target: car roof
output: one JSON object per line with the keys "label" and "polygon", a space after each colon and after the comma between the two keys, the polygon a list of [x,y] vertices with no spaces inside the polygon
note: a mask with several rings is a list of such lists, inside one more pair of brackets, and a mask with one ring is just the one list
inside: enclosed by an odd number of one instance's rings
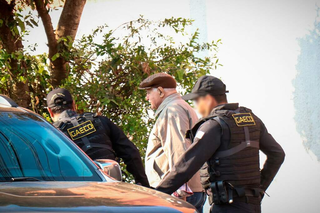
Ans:
{"label": "car roof", "polygon": [[18,107],[18,104],[16,103],[11,99],[7,96],[5,95],[0,94],[0,108],[1,106],[14,107]]}
{"label": "car roof", "polygon": [[3,111],[1,112],[5,111],[8,112],[8,111],[12,112],[16,112],[21,111],[19,112],[24,112],[24,110],[18,106],[18,104],[12,100],[12,99],[5,95],[0,94],[0,112]]}

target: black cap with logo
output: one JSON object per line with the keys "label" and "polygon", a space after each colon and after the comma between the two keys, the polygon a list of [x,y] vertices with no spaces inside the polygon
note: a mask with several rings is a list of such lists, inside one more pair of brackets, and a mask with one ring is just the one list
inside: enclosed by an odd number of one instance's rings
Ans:
{"label": "black cap with logo", "polygon": [[72,97],[69,91],[63,88],[59,88],[52,90],[47,96],[47,107],[51,108],[53,107],[60,106],[64,105],[71,104],[73,101]]}
{"label": "black cap with logo", "polygon": [[205,96],[205,95],[209,94],[213,96],[220,95],[222,95],[229,92],[229,91],[226,90],[226,85],[219,79],[215,77],[207,75],[206,75],[199,78],[196,83],[192,90],[192,93],[185,95],[182,98],[185,100],[191,100],[196,99],[201,96]]}

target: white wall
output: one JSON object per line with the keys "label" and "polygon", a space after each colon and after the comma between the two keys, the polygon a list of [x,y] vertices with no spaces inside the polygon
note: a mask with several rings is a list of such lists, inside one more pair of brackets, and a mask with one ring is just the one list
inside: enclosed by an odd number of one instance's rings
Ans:
{"label": "white wall", "polygon": [[[316,107],[303,102],[306,90],[313,94],[319,94],[319,66],[314,66],[310,69],[307,65],[312,61],[319,60],[318,56],[314,59],[305,56],[300,63],[300,69],[307,77],[294,89],[292,81],[297,75],[296,65],[300,49],[298,38],[303,38],[315,27],[313,26],[316,16],[316,1],[252,1],[220,1],[207,1],[209,39],[222,38],[223,42],[220,53],[221,62],[225,66],[212,74],[222,77],[230,91],[230,102],[237,102],[253,109],[255,113],[263,119],[270,132],[283,147],[286,153],[286,160],[275,180],[268,191],[271,197],[264,200],[263,205],[264,212],[289,212],[293,213],[304,212],[319,212],[317,202],[320,197],[317,192],[320,188],[319,180],[320,174],[320,167],[316,157],[308,153],[296,128],[297,122],[302,122],[309,134],[319,132],[319,111]],[[309,110],[315,110],[314,125],[309,125],[309,118],[294,114],[297,112],[302,113]],[[315,150],[319,145],[319,137],[312,137]],[[317,79],[312,86],[306,79]],[[298,110],[294,106],[294,100],[300,104]],[[319,96],[312,96],[310,100],[314,99],[319,102]],[[320,51],[319,44],[315,44],[316,48],[315,52]],[[311,51],[306,47],[304,53]],[[299,92],[293,95],[295,89]],[[297,120],[293,120],[296,115]]]}
{"label": "white wall", "polygon": [[[263,212],[272,213],[282,213],[286,212],[295,213],[319,213],[318,206],[320,187],[320,167],[317,159],[320,155],[320,145],[319,140],[320,134],[319,111],[316,106],[319,102],[319,82],[320,78],[318,62],[320,58],[319,45],[316,37],[314,43],[307,45],[311,37],[306,37],[314,28],[314,24],[316,17],[316,3],[320,4],[320,0],[270,0],[266,1],[258,0],[196,0],[206,7],[206,24],[201,23],[197,24],[201,31],[208,33],[207,37],[209,41],[221,38],[223,42],[220,48],[219,58],[224,66],[217,71],[213,71],[212,74],[223,79],[230,91],[229,100],[251,108],[264,121],[270,132],[283,147],[287,156],[284,164],[268,191],[271,197],[266,197],[263,203]],[[135,19],[141,14],[150,19],[157,19],[174,16],[203,18],[203,6],[198,10],[194,8],[192,0],[165,0],[161,1],[151,0],[109,0],[89,2],[86,6],[80,26],[78,35],[90,33],[94,27],[106,23],[113,27],[130,20]],[[39,51],[46,51],[45,41],[41,29],[33,30],[29,38],[30,42],[39,42]],[[299,71],[298,80],[292,83],[297,74],[296,64],[302,45],[303,51],[297,67]],[[304,42],[298,42],[298,38],[307,38]],[[59,10],[54,16],[56,22]]]}

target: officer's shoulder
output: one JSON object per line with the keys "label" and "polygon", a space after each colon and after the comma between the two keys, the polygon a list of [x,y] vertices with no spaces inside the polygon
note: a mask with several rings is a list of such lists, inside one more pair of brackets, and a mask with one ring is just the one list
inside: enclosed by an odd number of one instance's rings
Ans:
{"label": "officer's shoulder", "polygon": [[81,115],[82,116],[88,119],[99,119],[103,121],[110,122],[109,118],[108,118],[105,116],[97,114],[97,113],[86,112]]}
{"label": "officer's shoulder", "polygon": [[206,131],[219,131],[221,130],[221,126],[220,125],[217,121],[212,118],[210,119],[209,119],[203,122],[199,128],[199,130]]}
{"label": "officer's shoulder", "polygon": [[243,110],[248,113],[252,113],[251,114],[253,117],[255,121],[259,121],[259,122],[263,127],[264,125],[264,124],[262,120],[261,120],[259,116],[258,116],[253,112],[254,111],[249,108],[241,106],[243,107],[241,107],[242,109]]}
{"label": "officer's shoulder", "polygon": [[85,112],[83,113],[78,115],[78,117],[82,117],[88,120],[92,120],[92,121],[96,118],[96,114],[94,113],[89,112]]}
{"label": "officer's shoulder", "polygon": [[239,107],[241,112],[253,113],[252,112],[252,110],[250,108],[243,106],[241,106]]}
{"label": "officer's shoulder", "polygon": [[241,107],[241,111],[245,112],[250,113],[254,116],[258,118],[259,118],[253,111],[253,110],[247,107],[241,106],[240,109]]}
{"label": "officer's shoulder", "polygon": [[256,117],[258,117],[253,111],[253,110],[247,107],[241,106],[240,108],[242,112],[250,113]]}
{"label": "officer's shoulder", "polygon": [[103,120],[110,122],[111,122],[109,118],[105,116],[101,115],[94,114],[96,115],[94,117],[98,119]]}
{"label": "officer's shoulder", "polygon": [[95,117],[96,115],[96,113],[87,112],[83,112],[85,113],[80,114],[80,116],[87,117]]}

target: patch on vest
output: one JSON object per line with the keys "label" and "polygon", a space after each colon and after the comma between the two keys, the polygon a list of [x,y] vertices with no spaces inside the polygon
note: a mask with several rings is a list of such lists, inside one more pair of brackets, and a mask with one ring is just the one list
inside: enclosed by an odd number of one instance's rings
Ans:
{"label": "patch on vest", "polygon": [[74,127],[67,129],[68,132],[72,140],[76,140],[86,136],[95,132],[96,132],[96,130],[94,126],[90,120],[87,121],[82,123]]}
{"label": "patch on vest", "polygon": [[202,131],[197,131],[195,138],[202,139],[202,138],[205,133]]}
{"label": "patch on vest", "polygon": [[232,115],[234,119],[237,126],[240,127],[248,126],[252,126],[256,125],[256,124],[252,115],[250,114],[252,113],[237,113],[239,114],[234,114]]}

